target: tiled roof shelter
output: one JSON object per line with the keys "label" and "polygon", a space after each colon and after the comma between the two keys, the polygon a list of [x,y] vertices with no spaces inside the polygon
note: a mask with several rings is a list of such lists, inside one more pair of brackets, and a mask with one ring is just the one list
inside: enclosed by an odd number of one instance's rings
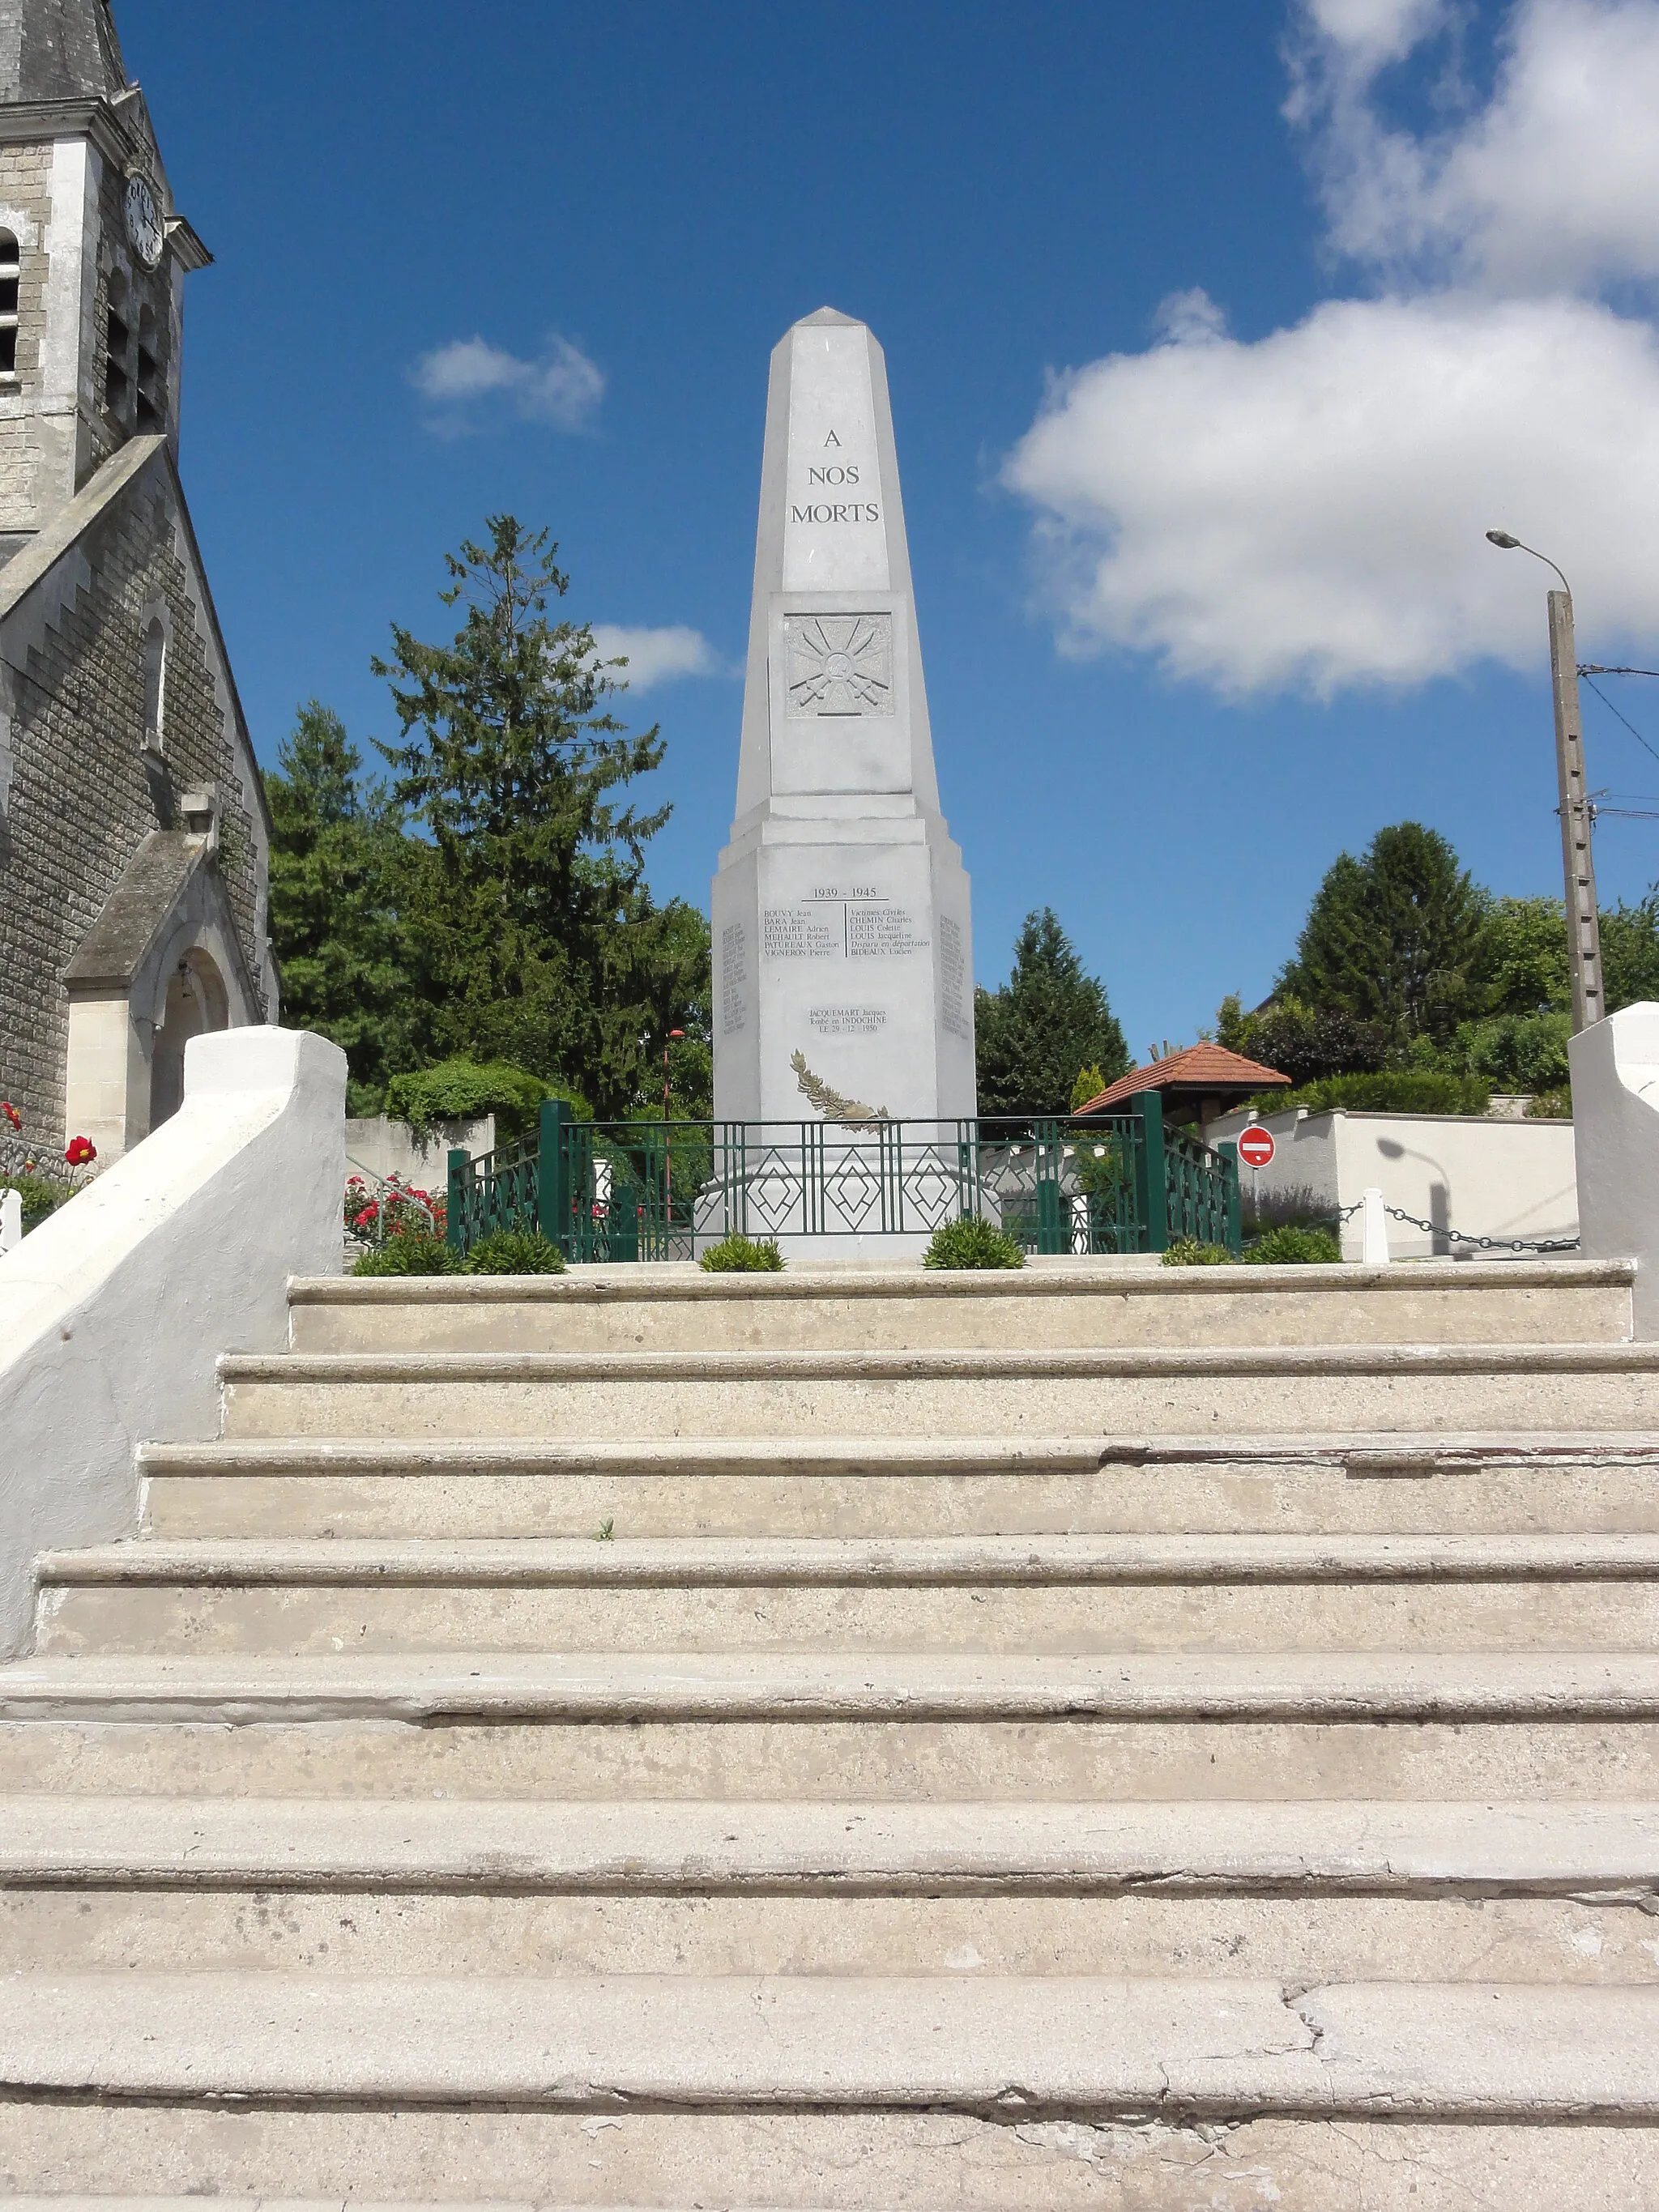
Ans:
{"label": "tiled roof shelter", "polygon": [[1166,1109],[1175,1109],[1174,1119],[1207,1122],[1251,1096],[1274,1085],[1290,1086],[1288,1076],[1214,1043],[1200,1043],[1129,1073],[1076,1110],[1084,1117],[1123,1110],[1126,1102],[1139,1094],[1156,1090],[1163,1095]]}

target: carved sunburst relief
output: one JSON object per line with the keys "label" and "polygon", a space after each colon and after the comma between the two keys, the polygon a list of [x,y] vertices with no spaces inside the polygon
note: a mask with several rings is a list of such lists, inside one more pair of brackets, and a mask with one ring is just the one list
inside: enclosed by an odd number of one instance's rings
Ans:
{"label": "carved sunburst relief", "polygon": [[893,713],[891,616],[883,614],[785,617],[785,638],[787,659],[788,710],[791,715],[812,717],[890,715]]}

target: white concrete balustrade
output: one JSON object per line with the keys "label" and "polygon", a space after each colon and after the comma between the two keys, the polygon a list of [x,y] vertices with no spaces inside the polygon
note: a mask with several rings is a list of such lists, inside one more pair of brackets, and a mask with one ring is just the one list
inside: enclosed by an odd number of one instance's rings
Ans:
{"label": "white concrete balustrade", "polygon": [[51,1547],[114,1538],[133,1531],[139,1512],[136,1447],[144,1439],[210,1437],[219,1423],[216,1357],[232,1344],[248,1352],[275,1350],[285,1341],[289,1274],[339,1271],[346,1059],[337,1046],[312,1035],[258,1026],[197,1036],[185,1051],[184,1102],[179,1112],[0,1259],[0,1652],[15,1650],[28,1631],[35,1556]]}

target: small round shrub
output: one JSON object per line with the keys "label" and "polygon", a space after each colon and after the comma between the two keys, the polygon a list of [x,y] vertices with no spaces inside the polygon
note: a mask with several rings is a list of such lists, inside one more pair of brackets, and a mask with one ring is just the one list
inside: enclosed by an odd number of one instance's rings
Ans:
{"label": "small round shrub", "polygon": [[77,1194],[76,1185],[26,1172],[0,1176],[0,1190],[15,1188],[21,1194],[23,1227],[26,1234]]}
{"label": "small round shrub", "polygon": [[1181,1237],[1170,1243],[1163,1254],[1161,1264],[1165,1267],[1183,1267],[1222,1266],[1233,1263],[1235,1256],[1223,1246],[1189,1237]]}
{"label": "small round shrub", "polygon": [[495,1231],[475,1243],[465,1260],[463,1271],[472,1275],[542,1275],[565,1273],[567,1262],[559,1247],[538,1230],[503,1230]]}
{"label": "small round shrub", "polygon": [[1328,1230],[1285,1223],[1267,1231],[1255,1242],[1246,1256],[1251,1264],[1335,1264],[1341,1259],[1339,1240]]}
{"label": "small round shrub", "polygon": [[979,1215],[965,1215],[941,1224],[933,1234],[922,1261],[927,1268],[946,1270],[987,1270],[1021,1268],[1025,1264],[1025,1254],[1018,1241]]}
{"label": "small round shrub", "polygon": [[459,1273],[461,1263],[445,1239],[428,1232],[410,1231],[389,1237],[385,1243],[362,1253],[354,1263],[350,1273],[356,1277],[435,1276]]}
{"label": "small round shrub", "polygon": [[703,1252],[699,1263],[703,1271],[712,1273],[767,1273],[781,1271],[785,1265],[776,1239],[753,1240],[735,1231]]}
{"label": "small round shrub", "polygon": [[1530,1099],[1525,1110],[1528,1118],[1573,1119],[1571,1085],[1564,1084],[1537,1091]]}

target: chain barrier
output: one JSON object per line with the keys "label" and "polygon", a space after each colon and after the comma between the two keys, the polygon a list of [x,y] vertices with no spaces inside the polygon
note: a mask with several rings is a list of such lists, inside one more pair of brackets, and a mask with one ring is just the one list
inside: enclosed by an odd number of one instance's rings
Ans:
{"label": "chain barrier", "polygon": [[1552,1253],[1577,1249],[1579,1238],[1547,1240],[1510,1239],[1468,1236],[1445,1224],[1424,1220],[1399,1208],[1385,1205],[1384,1212],[1394,1218],[1452,1243],[1466,1244],[1480,1249],[1520,1252]]}
{"label": "chain barrier", "polygon": [[[1436,1237],[1443,1237],[1449,1243],[1464,1244],[1480,1249],[1546,1254],[1578,1249],[1579,1238],[1547,1240],[1509,1239],[1468,1236],[1443,1224],[1438,1224],[1410,1215],[1402,1209],[1385,1204],[1383,1210],[1389,1217]],[[1363,1199],[1337,1211],[1332,1218],[1340,1225],[1363,1209]]]}

